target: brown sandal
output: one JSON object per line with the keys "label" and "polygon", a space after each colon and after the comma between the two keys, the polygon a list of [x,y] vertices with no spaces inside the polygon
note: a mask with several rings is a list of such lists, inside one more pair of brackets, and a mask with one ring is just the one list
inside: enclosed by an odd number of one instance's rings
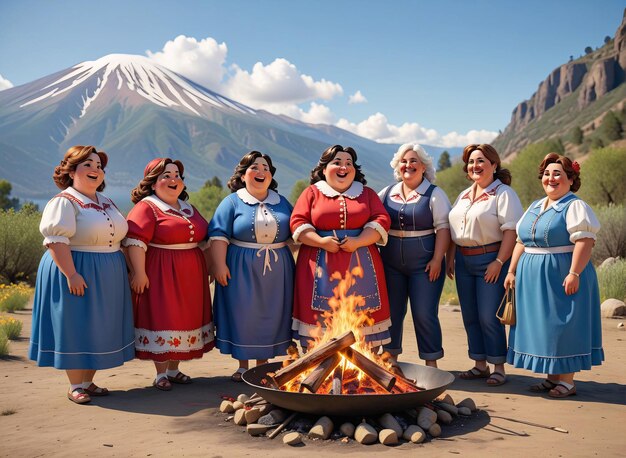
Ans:
{"label": "brown sandal", "polygon": [[99,387],[92,382],[89,386],[89,387],[83,389],[88,395],[93,396],[105,396],[109,395],[109,390],[106,388]]}
{"label": "brown sandal", "polygon": [[555,387],[548,392],[548,396],[555,398],[564,398],[576,395],[576,387],[572,385],[572,388],[568,388],[564,385],[562,383],[558,383]]}
{"label": "brown sandal", "polygon": [[529,385],[529,390],[530,392],[539,393],[548,392],[556,387],[558,384],[549,379],[546,379],[541,382],[530,386]]}
{"label": "brown sandal", "polygon": [[162,377],[157,380],[153,380],[153,386],[162,391],[171,391],[172,389],[172,385],[168,379],[167,377]]}
{"label": "brown sandal", "polygon": [[188,384],[192,383],[192,378],[185,374],[179,371],[178,372],[175,376],[169,376],[167,377],[170,382],[178,384]]}
{"label": "brown sandal", "polygon": [[82,404],[89,403],[91,400],[90,396],[86,393],[84,389],[78,388],[71,391],[68,391],[67,396],[69,400],[77,404]]}
{"label": "brown sandal", "polygon": [[244,368],[238,368],[231,376],[231,380],[234,382],[238,382],[238,383],[243,381],[242,378],[242,374],[248,370]]}
{"label": "brown sandal", "polygon": [[466,380],[480,379],[489,378],[490,374],[490,371],[489,367],[483,370],[478,369],[476,366],[468,370],[459,374],[459,378]]}

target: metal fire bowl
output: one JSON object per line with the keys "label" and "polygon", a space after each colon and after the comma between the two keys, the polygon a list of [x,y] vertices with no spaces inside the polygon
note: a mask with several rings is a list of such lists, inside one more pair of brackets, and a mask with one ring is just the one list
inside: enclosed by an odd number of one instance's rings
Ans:
{"label": "metal fire bowl", "polygon": [[434,368],[410,363],[398,363],[407,378],[416,380],[418,386],[425,388],[425,391],[397,394],[349,394],[341,395],[302,393],[277,390],[263,386],[260,381],[270,372],[275,372],[282,367],[282,363],[276,362],[258,366],[245,372],[242,377],[247,384],[254,387],[255,391],[271,404],[293,411],[321,415],[349,416],[360,415],[372,415],[402,411],[420,406],[432,400],[445,391],[450,384],[454,381],[454,377],[451,373]]}

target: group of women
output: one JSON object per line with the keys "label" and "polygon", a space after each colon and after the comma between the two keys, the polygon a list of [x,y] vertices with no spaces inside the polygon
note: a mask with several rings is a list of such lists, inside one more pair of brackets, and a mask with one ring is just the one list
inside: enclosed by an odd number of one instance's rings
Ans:
{"label": "group of women", "polygon": [[[70,385],[67,397],[80,405],[109,392],[92,381],[96,370],[115,367],[135,357],[155,362],[154,387],[169,392],[174,384],[189,384],[193,380],[178,369],[180,361],[198,358],[215,346],[239,362],[231,380],[239,382],[251,359],[260,364],[288,352],[295,338],[305,351],[320,331],[339,273],[359,272],[351,291],[362,297],[357,307],[369,316],[360,332],[373,349],[386,351],[393,366],[402,352],[403,322],[410,302],[420,358],[433,368],[444,355],[438,305],[446,275],[455,278],[473,367],[459,375],[462,379],[485,379],[489,387],[506,383],[504,363],[546,374],[548,378],[530,388],[557,398],[575,394],[574,373],[602,362],[598,283],[589,257],[599,225],[591,209],[572,193],[580,187],[579,165],[558,154],[547,155],[538,170],[547,197],[533,203],[525,213],[494,148],[486,144],[466,146],[462,157],[467,178],[473,182],[451,205],[445,193],[436,185],[432,159],[419,144],[403,144],[390,162],[396,182],[377,193],[367,186],[354,149],[336,144],[325,150],[311,173],[310,184],[293,206],[277,192],[276,170],[269,156],[253,150],[241,159],[227,185],[232,193],[221,202],[209,224],[187,200],[182,162],[168,158],[156,158],[146,165],[143,178],[130,194],[134,206],[125,220],[111,200],[102,194],[107,156],[92,146],[71,147],[52,176],[62,192],[47,203],[40,226],[47,247],[37,275],[30,357],[40,365],[66,370]],[[507,348],[505,329],[495,315],[506,288],[515,286],[517,301],[517,325],[512,327]],[[209,289],[210,274],[216,282],[212,307]],[[295,241],[300,246],[295,264],[292,252]]]}

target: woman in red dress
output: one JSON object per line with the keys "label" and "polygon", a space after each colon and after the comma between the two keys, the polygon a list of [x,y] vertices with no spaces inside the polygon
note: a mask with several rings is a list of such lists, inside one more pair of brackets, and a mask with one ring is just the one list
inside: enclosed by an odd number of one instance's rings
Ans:
{"label": "woman in red dress", "polygon": [[172,387],[171,383],[191,384],[191,378],[178,370],[179,361],[200,358],[215,345],[207,267],[204,255],[198,245],[207,239],[208,223],[193,206],[186,202],[188,197],[183,180],[183,163],[166,158],[156,158],[145,167],[143,179],[131,193],[131,200],[136,204],[127,217],[129,229],[124,245],[128,247],[128,253],[131,263],[131,287],[134,293],[133,301],[134,309],[136,356],[140,359],[154,360],[157,374],[153,384],[158,390],[169,391]]}
{"label": "woman in red dress", "polygon": [[296,265],[296,274],[293,329],[303,348],[309,346],[309,340],[316,334],[321,314],[329,309],[328,300],[333,297],[332,289],[336,283],[329,278],[335,271],[343,275],[358,265],[362,268],[363,278],[358,278],[349,292],[363,296],[364,302],[358,309],[368,311],[374,323],[360,328],[362,335],[372,348],[390,342],[390,313],[383,267],[376,243],[386,244],[390,218],[374,190],[365,186],[366,180],[357,163],[357,154],[353,148],[334,145],[326,150],[311,173],[311,186],[304,190],[296,203],[290,221],[294,241],[302,243]]}

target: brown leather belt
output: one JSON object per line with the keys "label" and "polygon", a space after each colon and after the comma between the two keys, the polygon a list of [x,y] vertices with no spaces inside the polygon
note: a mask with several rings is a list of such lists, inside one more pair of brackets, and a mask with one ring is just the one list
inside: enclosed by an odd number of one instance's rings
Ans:
{"label": "brown leather belt", "polygon": [[469,256],[473,256],[480,255],[492,252],[498,252],[501,244],[502,243],[498,242],[496,243],[480,246],[470,247],[456,246],[462,255]]}

